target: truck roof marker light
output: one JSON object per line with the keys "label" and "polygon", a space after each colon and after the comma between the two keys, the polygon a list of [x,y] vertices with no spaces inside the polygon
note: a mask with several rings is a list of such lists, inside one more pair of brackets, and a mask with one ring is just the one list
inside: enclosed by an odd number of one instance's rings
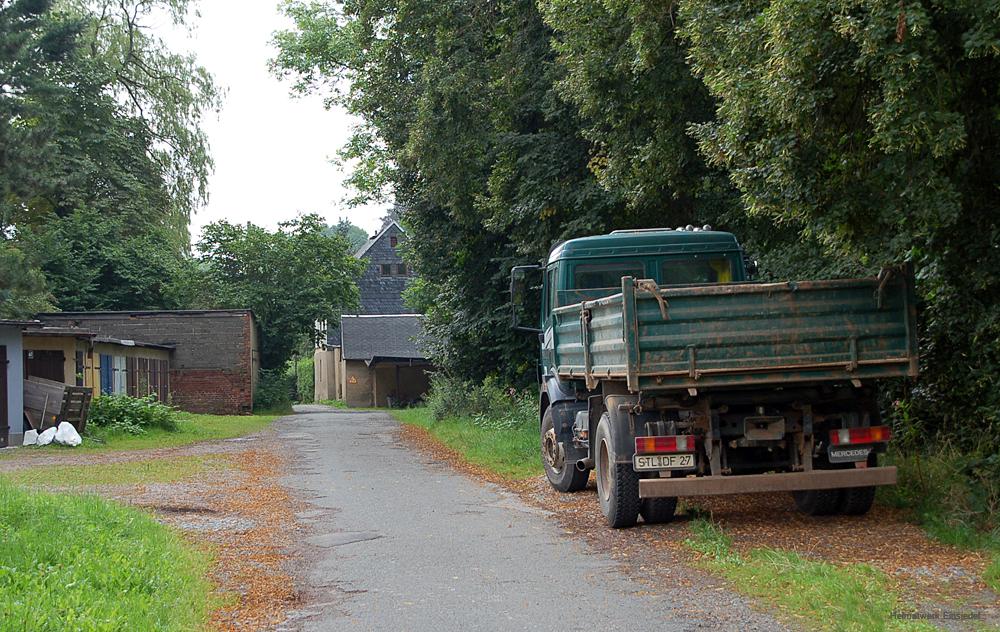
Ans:
{"label": "truck roof marker light", "polygon": [[891,437],[891,429],[887,426],[873,426],[875,427],[861,428],[835,429],[830,431],[830,443],[835,446],[844,445],[881,443],[888,442]]}
{"label": "truck roof marker light", "polygon": [[668,453],[679,452],[694,452],[696,449],[696,437],[689,435],[673,435],[669,436],[658,436],[636,437],[635,442],[636,454],[642,454]]}

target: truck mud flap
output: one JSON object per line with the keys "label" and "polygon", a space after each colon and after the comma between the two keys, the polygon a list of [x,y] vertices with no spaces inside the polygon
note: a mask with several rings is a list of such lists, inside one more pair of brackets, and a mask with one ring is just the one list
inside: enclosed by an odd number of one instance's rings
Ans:
{"label": "truck mud flap", "polygon": [[676,497],[811,490],[893,485],[897,480],[897,471],[895,466],[834,470],[814,470],[810,472],[679,478],[653,478],[640,480],[639,485],[640,498]]}

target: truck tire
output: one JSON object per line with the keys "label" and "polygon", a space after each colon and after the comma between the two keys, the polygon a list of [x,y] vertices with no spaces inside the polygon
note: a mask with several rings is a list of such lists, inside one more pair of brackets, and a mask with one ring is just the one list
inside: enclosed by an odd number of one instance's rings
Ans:
{"label": "truck tire", "polygon": [[565,457],[565,451],[561,444],[557,442],[551,408],[547,408],[543,415],[541,426],[541,452],[544,469],[548,480],[555,489],[561,492],[576,492],[585,488],[589,478],[589,471],[580,472],[575,466],[575,462],[568,462]]}
{"label": "truck tire", "polygon": [[843,494],[841,489],[833,489],[831,490],[809,490],[792,492],[793,498],[798,509],[805,514],[813,516],[822,516],[834,514],[840,509],[840,505]]}
{"label": "truck tire", "polygon": [[851,488],[843,489],[838,509],[841,514],[857,516],[866,514],[871,508],[875,497],[876,488],[872,486],[867,487]]}
{"label": "truck tire", "polygon": [[656,524],[667,523],[673,520],[676,511],[677,497],[664,497],[662,498],[651,498],[641,499],[639,512],[646,524]]}
{"label": "truck tire", "polygon": [[614,448],[613,431],[609,416],[605,412],[598,425],[595,438],[595,467],[598,486],[598,496],[602,512],[612,528],[624,528],[634,526],[638,520],[640,500],[639,495],[639,477],[630,463],[617,463]]}

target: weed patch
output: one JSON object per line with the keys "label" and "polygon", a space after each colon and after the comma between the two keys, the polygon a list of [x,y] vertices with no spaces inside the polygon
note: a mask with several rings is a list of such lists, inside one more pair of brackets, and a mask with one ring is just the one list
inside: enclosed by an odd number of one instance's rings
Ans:
{"label": "weed patch", "polygon": [[437,420],[429,408],[423,407],[388,411],[399,421],[426,429],[441,443],[462,455],[470,463],[490,470],[507,479],[517,480],[533,477],[543,473],[539,452],[539,441],[535,425],[524,424],[502,427],[476,423],[473,419],[450,417]]}
{"label": "weed patch", "polygon": [[774,605],[787,616],[809,620],[811,627],[826,630],[851,630],[879,632],[884,630],[915,631],[936,629],[925,623],[893,618],[893,612],[905,611],[907,606],[894,591],[891,582],[884,573],[866,564],[839,566],[823,561],[806,559],[797,553],[761,547],[743,555],[733,550],[731,540],[720,527],[702,518],[697,518],[690,524],[691,536],[684,544],[699,554],[704,566],[729,580],[738,591]]}
{"label": "weed patch", "polygon": [[0,595],[4,596],[0,614],[0,629],[29,631],[88,630],[158,630],[167,632],[203,629],[210,608],[212,586],[204,579],[209,563],[208,556],[188,546],[169,529],[143,513],[90,496],[57,495],[21,490],[0,481],[0,578]]}

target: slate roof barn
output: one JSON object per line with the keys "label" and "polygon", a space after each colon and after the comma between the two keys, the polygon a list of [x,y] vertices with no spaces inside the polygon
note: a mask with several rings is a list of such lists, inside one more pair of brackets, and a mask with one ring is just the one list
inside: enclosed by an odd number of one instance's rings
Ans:
{"label": "slate roof barn", "polygon": [[314,360],[316,401],[339,399],[351,406],[390,406],[420,400],[428,387],[427,371],[430,367],[419,343],[422,337],[421,316],[412,312],[404,303],[402,294],[412,280],[412,272],[397,251],[406,236],[399,223],[391,221],[357,250],[354,256],[366,260],[367,264],[359,281],[359,309],[357,314],[343,315],[340,326],[328,328],[325,348],[317,349]]}

